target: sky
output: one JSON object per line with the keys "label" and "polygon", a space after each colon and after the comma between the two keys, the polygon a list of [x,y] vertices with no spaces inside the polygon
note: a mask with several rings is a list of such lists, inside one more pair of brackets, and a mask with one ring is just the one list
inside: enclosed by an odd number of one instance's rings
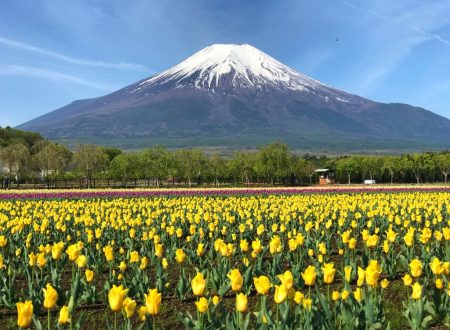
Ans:
{"label": "sky", "polygon": [[450,119],[450,1],[446,0],[279,0],[176,0],[170,1],[132,0],[1,0],[0,5],[0,126],[15,126],[63,106],[75,100],[102,96],[175,65],[206,46],[217,43],[251,44],[296,70],[333,87],[380,102],[400,102],[423,107]]}

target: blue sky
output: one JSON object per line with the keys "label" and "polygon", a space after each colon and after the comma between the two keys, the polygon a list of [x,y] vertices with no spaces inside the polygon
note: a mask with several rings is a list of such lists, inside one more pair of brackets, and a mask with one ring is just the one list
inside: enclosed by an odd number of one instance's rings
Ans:
{"label": "blue sky", "polygon": [[420,106],[450,118],[450,1],[416,0],[347,0],[285,0],[281,1],[265,0],[244,1],[240,0],[181,0],[177,1],[123,0],[1,0],[0,5],[0,126],[17,125],[69,103],[73,100],[101,96],[172,66],[206,46],[216,43],[249,43],[291,67],[324,83],[343,90],[378,101],[407,103]]}

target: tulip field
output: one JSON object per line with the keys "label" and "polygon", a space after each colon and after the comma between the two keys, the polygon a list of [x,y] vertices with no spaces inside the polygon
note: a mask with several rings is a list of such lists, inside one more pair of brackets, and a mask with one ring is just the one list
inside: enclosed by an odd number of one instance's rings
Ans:
{"label": "tulip field", "polygon": [[291,189],[268,189],[140,191],[11,191],[0,194],[0,328],[73,329],[386,329],[445,329],[450,327],[450,188],[444,186],[424,188],[299,190]]}

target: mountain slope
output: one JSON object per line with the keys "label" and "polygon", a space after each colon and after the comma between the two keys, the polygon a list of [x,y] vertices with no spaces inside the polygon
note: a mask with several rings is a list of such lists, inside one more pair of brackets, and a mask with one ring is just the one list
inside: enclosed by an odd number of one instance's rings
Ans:
{"label": "mountain slope", "polygon": [[77,101],[19,126],[20,128],[38,131],[50,138],[74,140],[82,139],[133,148],[158,142],[174,147],[197,145],[209,146],[226,145],[252,146],[278,139],[284,140],[293,146],[309,149],[330,148],[348,149],[423,148],[442,148],[450,145],[450,121],[426,110],[403,104],[385,104],[372,101],[329,87],[290,68],[250,45],[212,45],[200,51],[174,67],[103,97]]}

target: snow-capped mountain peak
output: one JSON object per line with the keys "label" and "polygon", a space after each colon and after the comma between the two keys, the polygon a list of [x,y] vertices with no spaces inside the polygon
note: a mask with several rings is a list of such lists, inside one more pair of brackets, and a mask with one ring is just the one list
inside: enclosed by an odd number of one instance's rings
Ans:
{"label": "snow-capped mountain peak", "polygon": [[142,82],[133,92],[152,86],[170,83],[178,87],[191,87],[216,91],[230,88],[255,88],[259,90],[267,87],[292,90],[313,91],[318,86],[325,86],[315,80],[297,72],[256,48],[247,44],[214,44],[201,50],[177,65],[165,71]]}

